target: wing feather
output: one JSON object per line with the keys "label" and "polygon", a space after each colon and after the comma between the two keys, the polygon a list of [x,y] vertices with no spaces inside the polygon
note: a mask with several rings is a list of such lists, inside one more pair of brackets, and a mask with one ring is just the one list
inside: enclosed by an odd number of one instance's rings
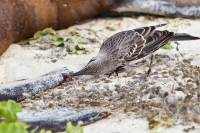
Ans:
{"label": "wing feather", "polygon": [[100,49],[99,54],[105,54],[114,56],[120,59],[124,58],[125,60],[130,61],[136,59],[141,58],[152,52],[156,51],[158,49],[170,40],[173,36],[173,32],[166,31],[159,31],[155,29],[158,27],[160,27],[165,25],[167,24],[163,24],[159,25],[153,26],[139,28],[132,30],[124,31],[117,33],[110,37],[105,41],[103,43]]}
{"label": "wing feather", "polygon": [[[139,59],[146,56],[151,53],[155,52],[157,50],[161,47],[168,43],[172,38],[173,38],[174,34],[173,32],[165,31],[161,31],[163,32],[159,38],[155,37],[158,39],[153,40],[155,39],[147,39],[147,43],[143,50],[142,51],[137,57],[136,59]],[[157,36],[157,33],[155,33],[156,35],[154,36]]]}

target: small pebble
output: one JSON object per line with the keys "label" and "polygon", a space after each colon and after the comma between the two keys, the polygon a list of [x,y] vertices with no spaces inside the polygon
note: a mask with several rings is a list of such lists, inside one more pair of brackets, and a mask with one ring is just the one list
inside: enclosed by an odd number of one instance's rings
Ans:
{"label": "small pebble", "polygon": [[51,62],[54,63],[58,60],[58,58],[55,58],[51,59]]}
{"label": "small pebble", "polygon": [[106,79],[105,78],[104,83],[110,83],[112,81],[110,79]]}
{"label": "small pebble", "polygon": [[167,103],[170,104],[174,104],[177,100],[175,96],[176,95],[169,94],[167,97]]}
{"label": "small pebble", "polygon": [[119,84],[115,84],[115,86],[114,84],[115,88],[120,88],[122,86]]}
{"label": "small pebble", "polygon": [[104,88],[108,90],[110,88],[109,85],[107,85],[107,84],[103,86]]}

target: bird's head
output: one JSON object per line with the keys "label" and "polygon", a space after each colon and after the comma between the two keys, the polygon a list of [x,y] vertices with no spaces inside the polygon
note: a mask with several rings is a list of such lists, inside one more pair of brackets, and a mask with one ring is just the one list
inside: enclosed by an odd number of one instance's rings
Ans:
{"label": "bird's head", "polygon": [[73,76],[86,75],[97,75],[95,76],[106,73],[107,71],[107,67],[108,63],[109,63],[107,59],[103,58],[99,58],[97,55],[97,57],[93,57],[84,68],[77,72],[73,74]]}

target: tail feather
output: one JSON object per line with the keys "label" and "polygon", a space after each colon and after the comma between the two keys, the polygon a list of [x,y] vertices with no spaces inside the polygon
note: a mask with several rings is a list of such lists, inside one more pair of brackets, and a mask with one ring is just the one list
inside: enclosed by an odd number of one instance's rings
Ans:
{"label": "tail feather", "polygon": [[184,33],[176,33],[170,41],[183,41],[192,40],[196,40],[200,39],[200,37],[191,36],[191,35]]}
{"label": "tail feather", "polygon": [[167,25],[167,23],[163,23],[163,24],[156,25],[154,26],[158,28],[159,27],[161,27]]}

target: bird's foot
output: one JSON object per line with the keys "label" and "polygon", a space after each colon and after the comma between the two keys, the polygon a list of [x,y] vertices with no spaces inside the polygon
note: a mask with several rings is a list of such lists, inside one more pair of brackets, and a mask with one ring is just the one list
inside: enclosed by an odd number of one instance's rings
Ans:
{"label": "bird's foot", "polygon": [[112,71],[114,72],[107,73],[108,77],[109,79],[110,77],[115,71]]}
{"label": "bird's foot", "polygon": [[119,71],[123,70],[124,68],[123,67],[125,66],[119,66],[117,69],[112,72],[108,74],[108,78],[110,78],[110,76],[114,73],[118,76]]}

